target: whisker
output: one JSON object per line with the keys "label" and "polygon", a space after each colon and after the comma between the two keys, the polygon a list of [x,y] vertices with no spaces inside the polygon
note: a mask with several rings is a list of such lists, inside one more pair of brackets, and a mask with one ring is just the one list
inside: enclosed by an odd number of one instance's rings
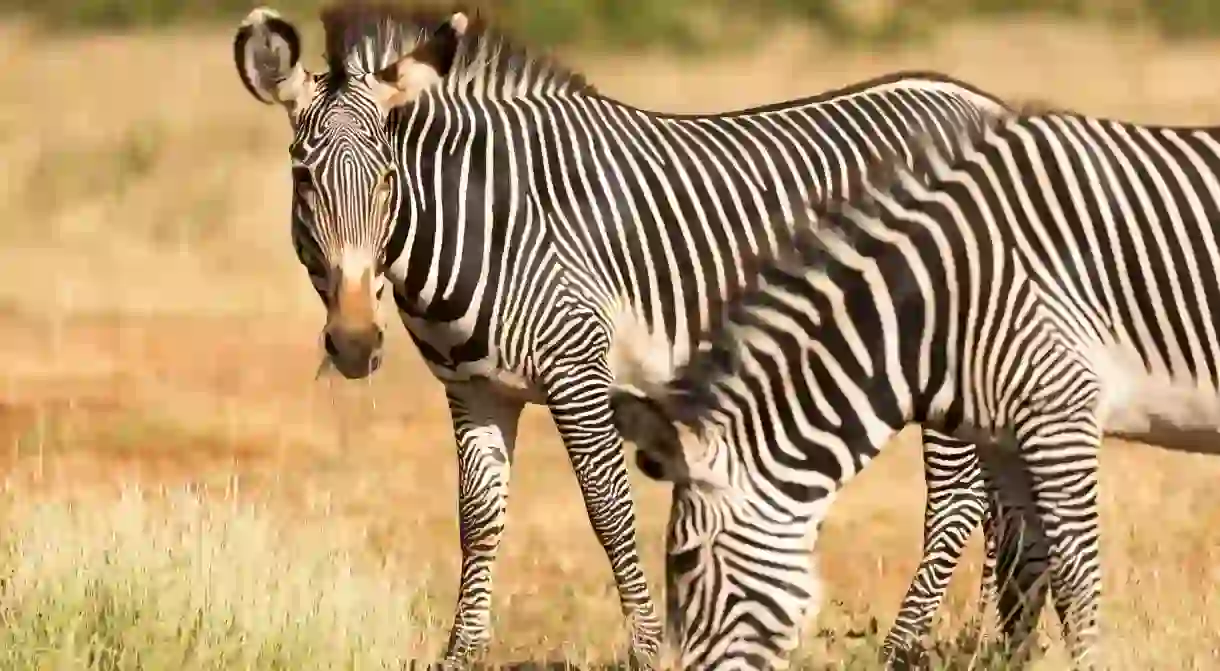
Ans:
{"label": "whisker", "polygon": [[315,373],[315,381],[331,375],[335,369],[332,358],[328,355],[324,353]]}

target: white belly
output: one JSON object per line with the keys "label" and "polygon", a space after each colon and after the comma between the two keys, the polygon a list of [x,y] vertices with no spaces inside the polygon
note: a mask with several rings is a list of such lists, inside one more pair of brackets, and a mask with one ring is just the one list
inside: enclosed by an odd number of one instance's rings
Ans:
{"label": "white belly", "polygon": [[1209,382],[1172,378],[1163,371],[1148,371],[1134,353],[1123,347],[1109,346],[1095,351],[1090,357],[1100,378],[1102,392],[1098,408],[1102,429],[1107,434],[1121,436],[1172,449],[1220,454],[1220,394]]}
{"label": "white belly", "polygon": [[655,329],[627,307],[615,311],[612,321],[611,343],[608,352],[608,363],[615,387],[650,396],[671,381],[690,357],[689,346],[671,343],[662,331]]}

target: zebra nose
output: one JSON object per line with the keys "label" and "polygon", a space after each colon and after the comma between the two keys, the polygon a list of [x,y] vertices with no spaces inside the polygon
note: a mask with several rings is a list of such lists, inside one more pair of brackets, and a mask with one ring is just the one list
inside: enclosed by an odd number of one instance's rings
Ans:
{"label": "zebra nose", "polygon": [[356,330],[337,328],[328,329],[324,334],[323,341],[324,348],[335,367],[341,374],[350,379],[364,378],[374,372],[380,367],[382,360],[381,350],[384,340],[384,334],[381,328],[370,326]]}

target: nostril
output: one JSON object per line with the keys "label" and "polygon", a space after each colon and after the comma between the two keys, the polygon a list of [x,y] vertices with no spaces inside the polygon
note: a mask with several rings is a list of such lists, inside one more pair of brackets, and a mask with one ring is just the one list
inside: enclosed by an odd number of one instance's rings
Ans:
{"label": "nostril", "polygon": [[384,331],[378,330],[375,337],[375,342],[378,347],[382,346],[384,342]]}
{"label": "nostril", "polygon": [[635,453],[635,462],[638,469],[648,478],[655,481],[665,481],[665,472],[662,464],[646,452],[642,450],[637,449]]}
{"label": "nostril", "polygon": [[327,354],[332,357],[338,357],[338,351],[330,334],[328,333],[324,335],[324,348]]}

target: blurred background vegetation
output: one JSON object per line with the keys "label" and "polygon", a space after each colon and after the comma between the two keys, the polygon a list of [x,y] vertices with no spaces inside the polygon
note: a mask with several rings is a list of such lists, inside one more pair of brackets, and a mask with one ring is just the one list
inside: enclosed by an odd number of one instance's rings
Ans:
{"label": "blurred background vegetation", "polygon": [[[696,51],[749,43],[765,35],[762,29],[784,20],[802,21],[845,43],[873,45],[921,40],[948,22],[1040,15],[1147,27],[1169,38],[1205,37],[1220,34],[1220,0],[485,0],[465,3],[484,6],[529,42],[550,47],[575,45],[626,48],[658,47],[678,51]],[[217,22],[230,25],[256,4],[271,4],[298,21],[310,18],[323,0],[17,0],[0,0],[0,14],[22,14],[48,29],[86,31],[151,28],[192,23]]]}

